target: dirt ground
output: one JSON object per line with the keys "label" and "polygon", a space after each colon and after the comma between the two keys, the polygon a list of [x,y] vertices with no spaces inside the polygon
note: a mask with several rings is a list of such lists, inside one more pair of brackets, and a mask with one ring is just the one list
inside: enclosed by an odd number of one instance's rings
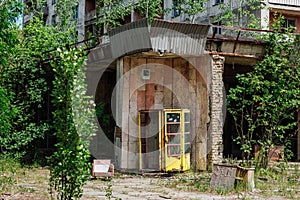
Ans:
{"label": "dirt ground", "polygon": [[[202,199],[213,200],[224,199],[228,200],[235,199],[268,199],[272,200],[295,199],[300,199],[300,185],[298,181],[293,182],[294,189],[298,191],[293,193],[293,196],[289,196],[290,190],[283,184],[284,188],[276,191],[271,188],[270,185],[266,185],[267,181],[261,183],[266,186],[266,192],[260,188],[252,192],[243,192],[235,191],[231,192],[225,191],[212,191],[209,184],[210,174],[206,172],[197,174],[191,173],[183,173],[168,175],[141,175],[116,173],[114,177],[110,180],[104,179],[91,179],[84,187],[83,200],[95,200],[108,199],[109,195],[111,199],[120,200],[145,200],[143,199],[156,200],[168,199],[177,200]],[[2,188],[0,195],[0,200],[44,200],[51,199],[48,182],[49,178],[49,170],[44,168],[37,168],[35,169],[24,169],[16,176],[11,188]],[[0,176],[4,177],[5,173]]]}
{"label": "dirt ground", "polygon": [[178,188],[171,188],[165,187],[158,183],[162,180],[156,177],[132,176],[123,175],[118,178],[113,178],[110,182],[106,181],[96,180],[88,182],[84,190],[84,194],[83,199],[105,199],[106,189],[108,184],[112,184],[112,199],[133,200],[149,199],[150,200],[171,199],[176,200],[199,199],[234,199],[238,199],[238,195],[229,196],[225,197],[221,195],[217,195],[207,194],[202,193],[193,191],[184,191]]}
{"label": "dirt ground", "polygon": [[255,191],[251,192],[235,193],[227,193],[222,195],[213,193],[209,190],[202,192],[191,190],[190,191],[188,187],[184,187],[178,183],[172,184],[173,178],[171,177],[158,177],[131,175],[121,175],[114,178],[110,181],[101,180],[97,180],[89,181],[85,187],[84,192],[83,199],[95,200],[98,199],[105,199],[106,192],[108,185],[112,185],[111,190],[112,192],[111,199],[134,200],[161,200],[165,199],[180,200],[201,200],[199,199],[208,200],[215,200],[224,199],[228,200],[241,199],[263,199],[282,200],[287,198],[273,196],[269,197],[265,197],[261,195]]}

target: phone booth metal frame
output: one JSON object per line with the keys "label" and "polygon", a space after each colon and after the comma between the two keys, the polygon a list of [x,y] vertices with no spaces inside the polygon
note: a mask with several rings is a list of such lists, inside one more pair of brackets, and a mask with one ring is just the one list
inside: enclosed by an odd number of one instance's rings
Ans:
{"label": "phone booth metal frame", "polygon": [[145,171],[184,171],[190,169],[190,156],[191,144],[190,121],[190,111],[187,109],[165,109],[161,110],[141,110],[138,114],[138,123],[139,127],[138,138],[139,160],[139,169]]}

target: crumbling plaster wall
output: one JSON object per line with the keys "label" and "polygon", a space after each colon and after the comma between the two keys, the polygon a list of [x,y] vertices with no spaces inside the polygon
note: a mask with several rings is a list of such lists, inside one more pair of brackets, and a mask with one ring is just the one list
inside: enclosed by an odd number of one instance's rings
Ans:
{"label": "crumbling plaster wall", "polygon": [[[208,97],[209,95],[208,88],[210,77],[211,58],[208,54],[203,56],[186,58],[161,58],[157,59],[132,56],[123,58],[123,72],[124,76],[122,82],[122,110],[122,151],[121,168],[128,169],[138,169],[138,140],[137,135],[138,131],[137,122],[137,115],[139,110],[150,109],[162,109],[173,108],[190,109],[191,113],[191,130],[193,139],[191,161],[195,168],[199,170],[207,170],[207,139]],[[151,79],[148,81],[141,80],[142,68],[151,68]]]}

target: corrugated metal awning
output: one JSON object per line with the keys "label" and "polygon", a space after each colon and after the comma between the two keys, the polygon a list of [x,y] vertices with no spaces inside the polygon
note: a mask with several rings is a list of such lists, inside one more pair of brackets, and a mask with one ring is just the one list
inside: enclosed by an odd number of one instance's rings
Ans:
{"label": "corrugated metal awning", "polygon": [[207,37],[211,25],[194,24],[188,23],[172,22],[160,20],[154,20],[152,24],[150,32],[150,36],[152,44],[153,51],[172,53],[180,55],[200,55],[204,53]]}
{"label": "corrugated metal awning", "polygon": [[114,29],[109,32],[109,38],[111,45],[112,54],[114,58],[117,58],[126,55],[151,50],[162,53],[172,53],[180,55],[200,55],[204,53],[205,46],[208,32],[209,32],[210,25],[205,25],[195,24],[176,22],[172,22],[160,20],[154,20],[150,27],[148,24],[147,19],[143,19],[122,26]]}
{"label": "corrugated metal awning", "polygon": [[117,58],[125,55],[130,54],[136,53],[144,51],[148,51],[152,49],[150,38],[149,29],[147,19],[142,19],[122,26],[114,29],[109,32],[109,39],[111,44],[112,52],[112,57]]}

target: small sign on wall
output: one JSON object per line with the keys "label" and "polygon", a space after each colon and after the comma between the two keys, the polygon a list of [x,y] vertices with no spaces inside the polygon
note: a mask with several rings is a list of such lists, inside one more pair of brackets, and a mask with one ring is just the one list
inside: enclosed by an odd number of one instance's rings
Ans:
{"label": "small sign on wall", "polygon": [[145,80],[150,80],[150,69],[142,69],[142,79]]}

